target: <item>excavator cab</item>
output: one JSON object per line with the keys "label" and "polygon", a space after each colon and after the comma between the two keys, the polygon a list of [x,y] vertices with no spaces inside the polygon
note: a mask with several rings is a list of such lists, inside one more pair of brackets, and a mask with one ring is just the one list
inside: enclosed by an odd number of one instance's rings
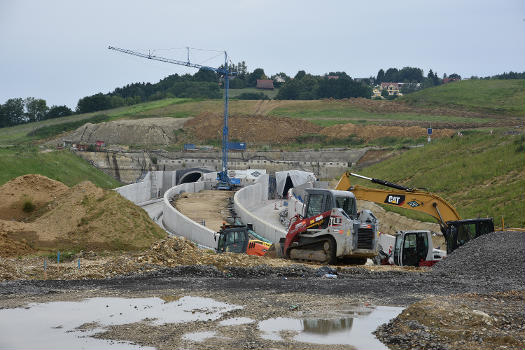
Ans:
{"label": "excavator cab", "polygon": [[221,253],[225,252],[242,253],[246,252],[247,247],[248,243],[248,235],[247,231],[246,226],[242,225],[232,225],[224,228],[219,232],[219,239],[217,248],[217,252]]}
{"label": "excavator cab", "polygon": [[265,255],[271,245],[269,243],[256,239],[250,239],[249,226],[243,225],[228,225],[224,224],[216,236],[218,236],[218,242],[216,250],[219,253],[229,252],[236,253],[244,253],[251,255],[261,256]]}
{"label": "excavator cab", "polygon": [[421,266],[421,261],[426,261],[429,251],[428,231],[412,231],[410,232],[401,232],[396,236],[394,252],[394,260],[396,265],[403,266]]}

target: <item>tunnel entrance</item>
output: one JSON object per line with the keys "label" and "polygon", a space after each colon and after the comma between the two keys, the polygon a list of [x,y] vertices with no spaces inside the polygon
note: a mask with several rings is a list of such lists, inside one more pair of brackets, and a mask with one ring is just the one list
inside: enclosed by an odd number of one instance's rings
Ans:
{"label": "tunnel entrance", "polygon": [[179,184],[195,182],[199,180],[201,178],[202,174],[203,173],[197,172],[190,172],[186,174],[185,174],[180,180]]}
{"label": "tunnel entrance", "polygon": [[294,187],[294,185],[289,175],[288,174],[285,183],[285,184],[282,195],[283,198],[287,198],[286,197],[288,193],[289,189]]}

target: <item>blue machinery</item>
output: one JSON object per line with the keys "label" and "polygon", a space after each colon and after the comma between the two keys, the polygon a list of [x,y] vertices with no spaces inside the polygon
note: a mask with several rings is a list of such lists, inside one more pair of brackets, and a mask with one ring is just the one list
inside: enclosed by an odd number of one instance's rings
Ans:
{"label": "blue machinery", "polygon": [[228,132],[229,134],[228,123],[228,105],[229,75],[233,75],[236,73],[228,70],[228,58],[226,50],[225,53],[225,61],[224,68],[215,68],[189,62],[189,50],[188,53],[188,59],[186,62],[138,52],[126,49],[109,46],[108,49],[148,59],[195,68],[213,71],[224,75],[225,88],[224,111],[224,116],[222,140],[222,169],[218,176],[219,183],[218,181],[217,189],[230,190],[232,186],[232,182],[228,175],[228,161],[229,141]]}

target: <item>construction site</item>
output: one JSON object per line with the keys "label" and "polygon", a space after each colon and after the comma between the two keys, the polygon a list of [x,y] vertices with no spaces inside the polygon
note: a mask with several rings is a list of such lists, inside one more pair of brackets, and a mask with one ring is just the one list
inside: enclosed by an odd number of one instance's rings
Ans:
{"label": "construction site", "polygon": [[[461,219],[455,208],[437,194],[346,171],[390,159],[400,151],[372,147],[287,151],[271,150],[229,151],[226,166],[220,158],[221,151],[206,149],[179,151],[72,151],[95,167],[127,184],[109,191],[86,181],[71,187],[41,175],[22,175],[0,186],[0,231],[1,327],[10,333],[4,344],[19,344],[18,322],[28,323],[27,312],[47,318],[47,322],[34,324],[35,334],[46,334],[45,348],[171,348],[316,349],[323,346],[338,349],[477,349],[481,346],[496,349],[520,349],[525,343],[523,274],[525,266],[523,231],[501,231],[491,217]],[[434,222],[416,220],[386,209],[390,205],[431,215]],[[108,125],[91,132],[93,139],[103,139],[106,127],[125,135],[126,125]],[[58,144],[84,133],[85,126],[47,144]],[[25,338],[23,347],[40,347],[43,341],[38,336]],[[128,133],[138,138],[151,128],[146,124]],[[117,149],[136,141],[111,140]],[[221,168],[226,170],[227,182],[221,181]]]}
{"label": "construction site", "polygon": [[[296,108],[291,101],[263,101],[236,103],[235,108],[249,106],[249,113],[228,113],[228,60],[220,69],[166,59],[109,46],[114,51],[223,74],[225,114],[207,111],[209,101],[192,100],[199,112],[196,116],[170,117],[171,108],[188,108],[182,103],[129,115],[123,112],[113,120],[82,125],[35,142],[34,158],[51,154],[66,155],[82,165],[83,174],[93,170],[120,185],[102,187],[84,179],[67,184],[69,169],[46,176],[34,171],[11,177],[0,188],[0,349],[320,349],[427,349],[431,350],[518,349],[525,348],[525,244],[522,214],[497,217],[509,204],[500,185],[520,185],[523,177],[523,118],[494,116],[481,111],[414,107],[407,104],[362,99],[326,100],[323,104],[357,108],[380,114],[362,122],[333,123],[329,116],[320,123],[304,118],[269,114],[279,108]],[[490,167],[495,175],[489,178],[466,170],[481,163],[476,155],[502,148],[511,160]],[[463,187],[425,183],[417,176],[428,171],[434,179],[460,173]],[[425,113],[438,120],[444,112],[455,118],[434,122],[434,129],[411,115],[396,119],[387,114],[392,113]],[[523,208],[523,187],[514,196],[513,208]],[[417,169],[411,154],[434,161]],[[4,146],[15,149],[12,158],[26,157],[17,144]],[[445,157],[452,155],[460,165],[451,167]],[[471,209],[471,203],[485,201],[489,204]],[[471,158],[453,153],[465,150]],[[373,167],[390,163],[383,171]]]}

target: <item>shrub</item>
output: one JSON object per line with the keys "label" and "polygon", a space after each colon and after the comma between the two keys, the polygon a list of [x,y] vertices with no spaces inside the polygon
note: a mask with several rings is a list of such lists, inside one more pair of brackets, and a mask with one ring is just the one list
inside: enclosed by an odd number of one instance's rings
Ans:
{"label": "shrub", "polygon": [[29,213],[34,211],[36,207],[32,201],[32,200],[28,198],[24,200],[22,208],[24,212],[25,212]]}

